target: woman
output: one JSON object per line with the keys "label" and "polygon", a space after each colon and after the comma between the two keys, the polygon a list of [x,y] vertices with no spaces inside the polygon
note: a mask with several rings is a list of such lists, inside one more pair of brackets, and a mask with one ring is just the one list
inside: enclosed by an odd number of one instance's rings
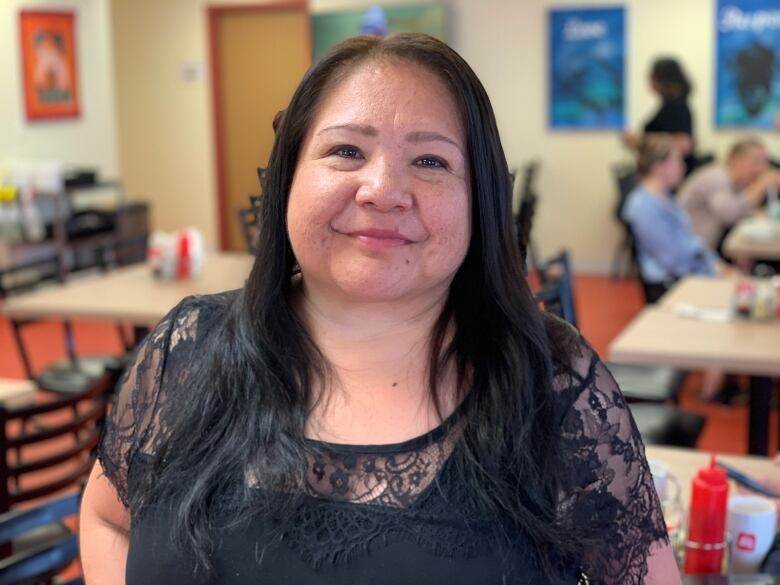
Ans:
{"label": "woman", "polygon": [[401,35],[385,39],[359,37],[339,45],[306,74],[282,119],[267,170],[256,264],[242,291],[184,300],[148,337],[122,383],[83,502],[82,559],[88,585],[172,583],[270,584],[565,583],[596,583],[680,583],[642,445],[624,401],[605,367],[573,330],[539,313],[527,288],[512,229],[508,170],[487,94],[469,66],[445,44],[424,35]]}
{"label": "woman", "polygon": [[628,197],[622,214],[624,219],[629,225],[633,236],[647,302],[654,302],[667,290],[669,285],[682,276],[694,274],[714,276],[726,268],[692,231],[688,216],[673,197],[672,190],[682,181],[684,166],[680,151],[676,148],[673,136],[661,134],[646,136],[639,145],[637,167],[640,183]]}
{"label": "woman", "polygon": [[[652,118],[647,121],[643,129],[644,135],[661,133],[671,135],[677,147],[685,158],[685,171],[688,175],[695,167],[695,158],[693,154],[695,145],[693,119],[688,103],[688,97],[692,89],[690,81],[678,61],[672,58],[659,58],[653,63],[650,76],[650,85],[652,89],[661,99],[661,106]],[[624,137],[624,141],[630,147],[635,149],[639,146],[640,136],[628,132]]]}

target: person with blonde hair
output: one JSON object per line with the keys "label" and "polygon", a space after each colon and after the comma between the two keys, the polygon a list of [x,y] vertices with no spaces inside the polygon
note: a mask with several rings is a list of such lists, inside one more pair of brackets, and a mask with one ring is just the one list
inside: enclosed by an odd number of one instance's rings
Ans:
{"label": "person with blonde hair", "polygon": [[638,147],[637,169],[641,182],[628,197],[623,212],[623,219],[629,224],[634,240],[639,266],[647,300],[654,303],[679,277],[692,274],[715,275],[723,269],[714,252],[699,238],[692,231],[688,217],[673,196],[672,191],[681,181],[684,173],[684,162],[680,151],[676,146],[673,137],[667,134],[653,134],[644,137]]}

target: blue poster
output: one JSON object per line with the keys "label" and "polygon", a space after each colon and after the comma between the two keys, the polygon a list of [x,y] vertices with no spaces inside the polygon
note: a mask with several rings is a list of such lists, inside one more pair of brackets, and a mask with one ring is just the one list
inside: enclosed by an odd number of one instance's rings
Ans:
{"label": "blue poster", "polygon": [[717,127],[772,128],[775,116],[780,113],[780,0],[718,0],[717,21],[716,91],[715,120]]}
{"label": "blue poster", "polygon": [[549,113],[552,129],[623,129],[625,121],[625,10],[621,7],[584,9],[552,9],[549,14],[550,68],[549,90],[550,98]]}

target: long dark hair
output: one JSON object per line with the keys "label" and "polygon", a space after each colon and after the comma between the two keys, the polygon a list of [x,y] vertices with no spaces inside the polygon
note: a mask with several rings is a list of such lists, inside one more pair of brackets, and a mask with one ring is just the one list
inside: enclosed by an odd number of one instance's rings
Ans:
{"label": "long dark hair", "polygon": [[286,228],[286,209],[300,147],[323,97],[332,85],[366,60],[385,59],[421,65],[442,78],[456,99],[467,139],[472,199],[472,235],[467,254],[453,281],[445,307],[431,334],[429,386],[436,405],[443,368],[453,359],[461,381],[463,430],[453,454],[461,481],[473,493],[481,509],[496,520],[497,536],[508,536],[520,529],[534,541],[541,565],[549,570],[577,552],[576,537],[558,522],[556,509],[562,462],[552,398],[553,367],[545,323],[526,285],[511,218],[511,190],[507,165],[489,99],[477,76],[459,55],[443,43],[423,34],[404,34],[383,39],[360,37],[341,43],[307,72],[280,121],[264,182],[257,257],[245,287],[209,339],[188,385],[185,401],[171,401],[165,416],[168,437],[157,457],[149,490],[135,504],[141,506],[164,496],[174,496],[176,542],[197,553],[199,561],[208,566],[215,507],[226,508],[234,520],[247,516],[253,494],[244,481],[246,469],[256,470],[266,491],[293,494],[304,485],[309,445],[304,441],[304,426],[313,397],[311,388],[328,375],[328,365],[292,309],[296,265]]}
{"label": "long dark hair", "polygon": [[659,58],[653,63],[651,71],[651,79],[655,82],[661,96],[664,101],[669,101],[681,98],[687,98],[692,90],[692,86],[679,61],[673,58]]}

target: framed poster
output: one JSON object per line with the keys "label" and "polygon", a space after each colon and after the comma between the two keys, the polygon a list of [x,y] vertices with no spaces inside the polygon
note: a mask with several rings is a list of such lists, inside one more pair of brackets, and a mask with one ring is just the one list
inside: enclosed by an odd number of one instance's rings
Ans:
{"label": "framed poster", "polygon": [[718,128],[772,128],[775,116],[780,115],[780,3],[776,0],[718,0],[717,7],[716,87],[715,122]]}
{"label": "framed poster", "polygon": [[552,9],[549,13],[549,126],[556,130],[608,130],[623,129],[625,122],[625,55],[626,33],[625,9],[621,6],[608,8]]}
{"label": "framed poster", "polygon": [[336,44],[352,36],[367,34],[382,36],[398,32],[421,32],[445,41],[445,26],[444,7],[437,3],[414,5],[397,5],[385,6],[376,4],[366,9],[341,10],[316,14],[312,15],[314,57],[315,61]]}
{"label": "framed poster", "polygon": [[74,29],[75,17],[74,12],[54,11],[21,10],[20,15],[20,36],[22,63],[22,74],[26,115],[28,120],[59,118],[71,118],[79,116],[79,104],[75,36]]}

